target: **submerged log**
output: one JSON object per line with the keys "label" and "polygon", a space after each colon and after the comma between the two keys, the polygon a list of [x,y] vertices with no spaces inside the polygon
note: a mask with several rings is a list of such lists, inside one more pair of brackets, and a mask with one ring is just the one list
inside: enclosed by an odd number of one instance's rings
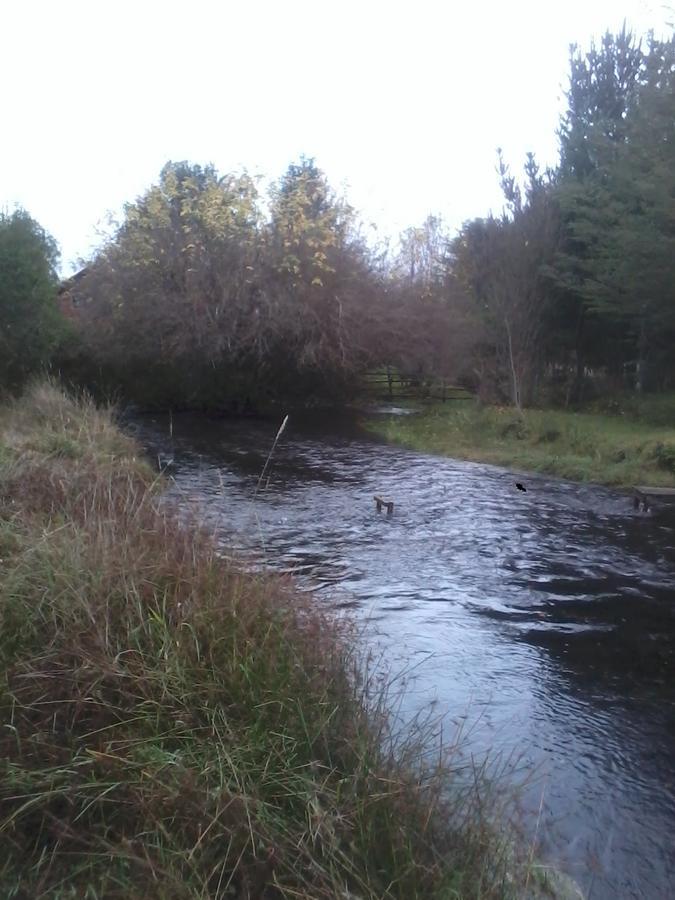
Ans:
{"label": "submerged log", "polygon": [[376,505],[377,512],[381,512],[382,508],[386,507],[388,516],[392,514],[394,510],[394,502],[390,500],[386,500],[379,496],[375,494],[374,498]]}

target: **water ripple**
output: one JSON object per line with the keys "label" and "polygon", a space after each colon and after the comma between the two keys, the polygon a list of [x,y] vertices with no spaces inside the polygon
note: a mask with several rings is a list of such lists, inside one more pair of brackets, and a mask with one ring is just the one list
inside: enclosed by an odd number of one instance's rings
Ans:
{"label": "water ripple", "polygon": [[[403,706],[411,716],[426,702],[462,726],[476,752],[495,747],[518,756],[538,776],[523,796],[528,823],[540,819],[537,832],[543,855],[569,869],[591,898],[667,897],[675,876],[675,531],[634,513],[625,495],[604,488],[527,475],[527,494],[514,490],[515,475],[491,466],[442,459],[376,444],[345,428],[287,428],[254,501],[254,495],[276,427],[258,423],[236,424],[175,415],[172,440],[163,421],[135,423],[148,446],[173,458],[174,495],[184,504],[198,503],[207,522],[217,526],[223,542],[247,554],[248,558],[294,574],[301,585],[314,587],[321,599],[364,619],[394,670],[415,668]],[[376,514],[372,497],[378,492],[395,500],[395,515]]]}

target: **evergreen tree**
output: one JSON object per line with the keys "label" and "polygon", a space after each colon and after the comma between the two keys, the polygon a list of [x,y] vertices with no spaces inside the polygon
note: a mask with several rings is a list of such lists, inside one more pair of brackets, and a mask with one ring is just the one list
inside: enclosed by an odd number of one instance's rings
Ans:
{"label": "evergreen tree", "polygon": [[63,332],[63,325],[56,306],[58,252],[56,243],[26,211],[20,209],[10,214],[0,212],[0,388],[16,387],[31,373],[49,361],[52,352]]}
{"label": "evergreen tree", "polygon": [[[623,365],[635,373],[635,386],[660,383],[672,373],[670,343],[675,332],[675,297],[673,291],[675,259],[675,44],[650,39],[645,53],[631,44],[624,32],[615,42],[605,40],[606,60],[589,54],[585,76],[577,78],[580,84],[596,83],[591,76],[595,70],[617,72],[616,60],[630,60],[631,80],[614,78],[613,109],[617,117],[616,127],[607,127],[608,115],[597,103],[592,109],[598,121],[589,120],[584,132],[585,166],[572,163],[580,154],[563,141],[561,174],[557,194],[565,225],[565,242],[556,267],[560,286],[577,299],[589,321],[603,322],[607,328],[600,361],[612,368]],[[579,76],[581,64],[578,59],[572,77]],[[615,96],[621,87],[623,99],[621,105]]]}

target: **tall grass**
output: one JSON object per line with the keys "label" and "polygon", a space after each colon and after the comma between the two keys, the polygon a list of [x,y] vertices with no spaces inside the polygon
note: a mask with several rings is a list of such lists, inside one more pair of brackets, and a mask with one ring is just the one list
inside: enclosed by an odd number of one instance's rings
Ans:
{"label": "tall grass", "polygon": [[432,760],[425,728],[394,737],[386,697],[367,674],[351,624],[332,617],[284,580],[245,574],[216,553],[214,541],[197,524],[183,525],[157,503],[158,483],[133,442],[117,430],[111,411],[66,396],[57,386],[41,384],[0,413],[0,881],[3,897],[34,898],[314,898],[430,898],[517,897],[527,875],[496,825],[496,800],[485,777],[467,785],[441,746]]}
{"label": "tall grass", "polygon": [[415,416],[370,419],[365,423],[368,430],[387,439],[413,448],[476,461],[482,461],[524,470],[538,471],[578,480],[621,486],[648,484],[660,486],[675,486],[675,406],[666,403],[647,405],[641,413],[639,408],[618,409],[614,412],[572,412],[556,410],[527,410],[521,415],[508,408],[481,407],[470,401],[431,405]]}

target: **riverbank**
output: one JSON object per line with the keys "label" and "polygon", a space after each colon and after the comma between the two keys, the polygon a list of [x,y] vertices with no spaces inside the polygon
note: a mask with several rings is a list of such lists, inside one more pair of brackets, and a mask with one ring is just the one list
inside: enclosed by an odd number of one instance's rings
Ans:
{"label": "riverbank", "polygon": [[366,418],[363,424],[368,431],[388,441],[414,449],[479,462],[484,462],[525,471],[540,472],[574,480],[624,487],[640,484],[675,488],[675,419],[667,415],[667,410],[655,409],[641,418],[636,410],[616,413],[528,410],[519,416],[513,409],[477,406],[474,401],[428,404],[416,415]]}
{"label": "riverbank", "polygon": [[451,752],[438,751],[431,766],[423,762],[431,733],[425,728],[393,741],[385,690],[363,676],[353,626],[326,613],[286,581],[244,573],[216,553],[213,537],[157,505],[162,486],[133,441],[118,431],[111,412],[68,398],[54,385],[40,385],[0,412],[0,703],[4,728],[0,740],[0,874],[7,896],[163,898],[476,898],[536,896],[547,871],[519,861],[512,842],[495,825],[502,798],[485,780],[473,784],[458,773]]}

